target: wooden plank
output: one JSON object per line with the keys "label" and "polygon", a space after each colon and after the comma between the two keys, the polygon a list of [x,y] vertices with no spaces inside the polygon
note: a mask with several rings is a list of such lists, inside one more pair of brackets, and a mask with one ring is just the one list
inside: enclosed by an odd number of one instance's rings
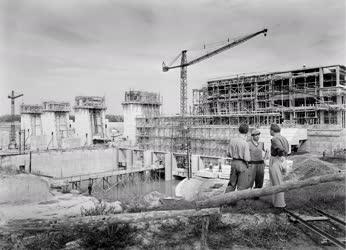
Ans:
{"label": "wooden plank", "polygon": [[[299,215],[301,218],[307,222],[316,221],[328,221],[329,219],[327,217],[323,216],[313,216]],[[290,217],[290,220],[294,222],[297,221],[294,217]]]}

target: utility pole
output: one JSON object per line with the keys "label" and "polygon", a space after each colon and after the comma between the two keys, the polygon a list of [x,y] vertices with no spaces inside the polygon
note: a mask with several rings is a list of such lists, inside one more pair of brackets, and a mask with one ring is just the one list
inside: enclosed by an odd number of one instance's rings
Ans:
{"label": "utility pole", "polygon": [[11,99],[11,115],[10,140],[8,148],[10,149],[14,149],[17,147],[16,142],[16,136],[14,120],[15,110],[15,99],[20,97],[24,95],[22,94],[20,94],[15,96],[14,92],[12,89],[11,95],[8,96],[9,99]]}

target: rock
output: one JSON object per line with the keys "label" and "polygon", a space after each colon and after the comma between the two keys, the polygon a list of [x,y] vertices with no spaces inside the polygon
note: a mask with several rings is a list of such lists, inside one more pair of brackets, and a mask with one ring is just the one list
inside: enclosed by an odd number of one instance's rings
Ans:
{"label": "rock", "polygon": [[160,193],[156,191],[154,191],[144,196],[144,201],[148,204],[148,208],[153,208],[160,207],[162,204],[160,200],[161,199],[165,198],[165,195]]}
{"label": "rock", "polygon": [[81,239],[77,239],[79,240],[72,241],[65,244],[65,248],[63,249],[80,249],[81,247],[82,240]]}
{"label": "rock", "polygon": [[149,225],[148,231],[152,232],[153,233],[160,233],[161,231],[161,224],[159,223],[154,223],[156,222],[152,223]]}
{"label": "rock", "polygon": [[151,243],[150,239],[153,237],[152,234],[148,233],[143,234],[145,235],[141,234],[137,235],[135,239],[135,241],[139,244],[144,247],[147,247],[151,245]]}
{"label": "rock", "polygon": [[72,194],[78,194],[82,193],[78,190],[74,189],[69,192]]}
{"label": "rock", "polygon": [[114,202],[109,202],[108,201],[107,206],[110,208],[116,213],[122,213],[123,211],[123,207],[122,209],[121,203],[120,201],[116,201]]}

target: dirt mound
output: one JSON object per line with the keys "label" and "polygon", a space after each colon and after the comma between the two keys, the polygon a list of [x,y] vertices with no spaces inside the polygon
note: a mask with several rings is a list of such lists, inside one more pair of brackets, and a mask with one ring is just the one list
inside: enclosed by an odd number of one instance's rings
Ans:
{"label": "dirt mound", "polygon": [[290,158],[293,162],[292,170],[285,178],[285,179],[290,180],[294,179],[297,180],[303,180],[311,177],[324,175],[329,174],[333,174],[338,172],[338,168],[336,168],[333,164],[323,161],[312,155],[298,155]]}

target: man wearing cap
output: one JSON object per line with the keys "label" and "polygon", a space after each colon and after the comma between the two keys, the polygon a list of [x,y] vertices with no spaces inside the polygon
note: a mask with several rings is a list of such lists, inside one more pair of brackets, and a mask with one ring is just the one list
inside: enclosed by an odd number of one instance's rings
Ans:
{"label": "man wearing cap", "polygon": [[251,185],[252,188],[254,183],[255,183],[254,189],[255,188],[261,188],[263,187],[264,175],[264,168],[265,164],[264,163],[263,154],[265,151],[263,142],[259,142],[260,135],[260,131],[258,129],[254,129],[251,133],[251,137],[252,137],[248,143],[249,143],[249,147],[251,160],[250,162],[253,173]]}

